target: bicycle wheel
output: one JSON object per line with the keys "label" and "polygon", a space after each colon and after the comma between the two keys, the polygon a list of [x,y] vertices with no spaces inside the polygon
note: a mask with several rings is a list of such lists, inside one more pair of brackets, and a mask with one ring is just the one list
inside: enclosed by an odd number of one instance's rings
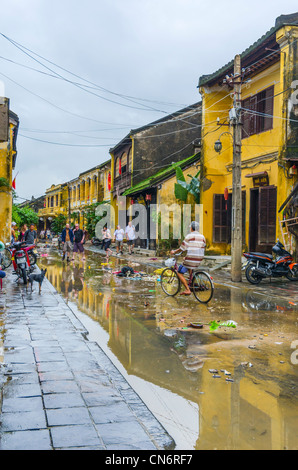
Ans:
{"label": "bicycle wheel", "polygon": [[11,265],[12,261],[12,256],[11,251],[7,248],[5,248],[1,254],[1,258],[0,256],[1,261],[0,263],[4,270],[5,269],[6,269]]}
{"label": "bicycle wheel", "polygon": [[210,276],[205,272],[196,272],[193,276],[192,283],[191,287],[194,295],[197,300],[202,303],[208,303],[211,299],[213,295],[214,289],[213,281],[212,280]]}
{"label": "bicycle wheel", "polygon": [[164,292],[169,296],[174,296],[179,292],[181,283],[176,271],[170,268],[166,268],[162,271],[161,276],[161,286]]}

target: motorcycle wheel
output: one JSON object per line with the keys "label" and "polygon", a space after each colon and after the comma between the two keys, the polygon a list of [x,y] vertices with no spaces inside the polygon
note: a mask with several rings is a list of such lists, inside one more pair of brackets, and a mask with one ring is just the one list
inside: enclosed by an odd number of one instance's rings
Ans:
{"label": "motorcycle wheel", "polygon": [[27,284],[27,273],[25,268],[22,268],[21,271],[21,276],[25,285]]}
{"label": "motorcycle wheel", "polygon": [[289,269],[288,273],[286,274],[286,278],[291,281],[298,281],[298,266],[295,266],[292,271],[293,271],[293,275],[292,273]]}
{"label": "motorcycle wheel", "polygon": [[245,274],[248,281],[249,282],[252,284],[258,284],[261,282],[262,278],[262,276],[255,274],[254,273],[253,268],[255,268],[255,264],[250,264],[246,269]]}
{"label": "motorcycle wheel", "polygon": [[29,252],[31,253],[28,253],[30,263],[30,267],[31,266],[35,265],[37,261],[37,257],[35,253],[33,252]]}

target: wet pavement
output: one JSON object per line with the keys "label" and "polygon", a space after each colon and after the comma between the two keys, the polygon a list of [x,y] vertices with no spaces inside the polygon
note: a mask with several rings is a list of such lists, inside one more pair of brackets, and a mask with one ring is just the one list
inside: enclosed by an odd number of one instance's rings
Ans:
{"label": "wet pavement", "polygon": [[[267,282],[255,287],[243,282],[241,286],[232,283],[224,271],[214,273],[215,289],[214,297],[208,305],[199,304],[194,298],[166,297],[154,272],[159,262],[144,258],[144,263],[139,264],[140,259],[117,258],[111,257],[109,262],[99,253],[87,251],[87,262],[63,263],[55,251],[50,251],[38,261],[41,267],[48,267],[47,277],[63,298],[64,308],[69,306],[82,327],[88,331],[88,344],[105,354],[114,369],[137,394],[174,440],[178,449],[297,449],[298,406],[297,391],[298,367],[296,357],[298,346],[298,304],[297,285],[288,281]],[[129,264],[148,276],[134,279],[119,278],[114,272]],[[211,333],[208,322],[228,320],[237,321],[237,329],[220,327]],[[201,330],[187,326],[194,321],[204,324]],[[106,363],[99,363],[106,374]]]}
{"label": "wet pavement", "polygon": [[0,450],[36,450],[77,449],[90,450],[131,449],[157,449],[172,448],[175,443],[97,344],[88,340],[88,332],[59,294],[47,280],[43,283],[41,296],[36,283],[33,294],[22,285],[16,285],[10,272],[5,280],[4,290],[0,295],[1,359],[0,367],[2,408],[0,432]]}

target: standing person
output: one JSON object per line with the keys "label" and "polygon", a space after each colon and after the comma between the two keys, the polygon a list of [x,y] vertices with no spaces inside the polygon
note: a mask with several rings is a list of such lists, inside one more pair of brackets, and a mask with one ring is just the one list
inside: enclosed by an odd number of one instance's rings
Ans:
{"label": "standing person", "polygon": [[105,227],[104,227],[102,231],[102,236],[103,236],[101,248],[105,250],[108,258],[110,252],[111,254],[112,252],[113,251],[109,248],[112,240],[110,230]]}
{"label": "standing person", "polygon": [[124,230],[120,228],[122,227],[119,225],[117,225],[117,227],[114,233],[114,241],[116,241],[116,248],[117,254],[116,252],[117,257],[120,253],[119,252],[119,249],[122,255],[123,253],[123,246]]}
{"label": "standing person", "polygon": [[191,295],[191,291],[187,282],[184,275],[188,270],[193,270],[197,268],[200,264],[204,257],[204,253],[206,245],[206,241],[204,236],[199,232],[199,222],[193,221],[190,226],[191,231],[185,238],[180,247],[176,250],[172,250],[170,254],[177,254],[184,251],[188,251],[184,259],[182,264],[180,265],[177,273],[179,278],[186,289],[179,295]]}
{"label": "standing person", "polygon": [[12,222],[11,227],[11,244],[13,244],[16,240],[16,223],[14,222]]}
{"label": "standing person", "polygon": [[36,245],[37,234],[34,224],[30,224],[30,228],[24,233],[24,241],[25,241],[27,245]]}
{"label": "standing person", "polygon": [[131,221],[129,221],[125,231],[128,245],[129,252],[130,256],[133,252],[135,236],[135,227],[133,226]]}
{"label": "standing person", "polygon": [[79,224],[77,223],[75,224],[75,228],[73,231],[74,238],[73,253],[78,253],[78,251],[81,255],[84,262],[85,260],[85,256],[83,242],[84,244],[84,234],[83,230],[79,228]]}
{"label": "standing person", "polygon": [[27,230],[27,226],[25,223],[21,228],[18,239],[18,241],[24,241],[24,236]]}
{"label": "standing person", "polygon": [[62,237],[62,247],[63,253],[62,260],[66,259],[65,258],[66,252],[67,254],[67,261],[70,261],[70,254],[73,250],[73,246],[74,236],[73,232],[70,228],[68,222],[62,232],[61,239]]}

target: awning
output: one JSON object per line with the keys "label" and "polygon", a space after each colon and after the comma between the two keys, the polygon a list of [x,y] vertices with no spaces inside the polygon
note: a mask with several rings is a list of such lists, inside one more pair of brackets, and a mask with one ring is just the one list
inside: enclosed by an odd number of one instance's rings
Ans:
{"label": "awning", "polygon": [[268,175],[267,171],[262,171],[264,172],[253,173],[245,175],[245,178],[256,177],[264,176],[268,176]]}

